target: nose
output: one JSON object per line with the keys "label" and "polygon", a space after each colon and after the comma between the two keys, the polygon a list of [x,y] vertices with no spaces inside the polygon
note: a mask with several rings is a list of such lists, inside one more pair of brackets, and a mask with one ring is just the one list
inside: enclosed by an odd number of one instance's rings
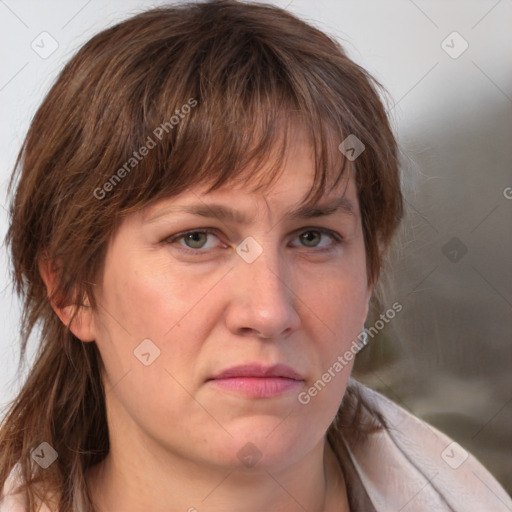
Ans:
{"label": "nose", "polygon": [[294,288],[290,271],[276,249],[272,250],[267,247],[255,261],[248,263],[241,258],[236,263],[230,277],[230,299],[226,313],[226,324],[228,329],[236,335],[253,336],[276,339],[286,337],[298,329],[301,321],[297,309],[298,299],[294,292]]}

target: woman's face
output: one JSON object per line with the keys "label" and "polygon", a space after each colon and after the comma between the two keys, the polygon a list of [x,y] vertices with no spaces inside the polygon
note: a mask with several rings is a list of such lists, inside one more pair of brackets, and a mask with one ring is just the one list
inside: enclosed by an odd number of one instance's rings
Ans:
{"label": "woman's face", "polygon": [[[298,137],[290,148],[284,172],[265,195],[232,185],[205,195],[200,187],[125,217],[108,248],[102,279],[95,284],[98,311],[88,310],[92,316],[91,331],[103,359],[111,449],[138,451],[149,450],[162,460],[162,454],[212,467],[233,467],[284,468],[302,458],[321,442],[343,398],[353,361],[338,362],[361,332],[371,291],[367,286],[366,263],[360,213],[353,175],[347,174],[337,188],[329,188],[317,206],[319,210],[343,198],[340,208],[320,217],[310,210],[291,215],[311,186],[315,166],[308,145]],[[201,210],[201,215],[179,210]]]}

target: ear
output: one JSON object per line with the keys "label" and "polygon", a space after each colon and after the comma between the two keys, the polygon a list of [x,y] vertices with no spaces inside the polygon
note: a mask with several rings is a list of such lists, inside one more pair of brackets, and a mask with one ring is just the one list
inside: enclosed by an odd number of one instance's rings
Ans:
{"label": "ear", "polygon": [[366,292],[367,302],[371,302],[370,301],[373,295],[375,288],[375,283],[372,283],[367,286]]}
{"label": "ear", "polygon": [[93,312],[88,300],[84,299],[83,304],[78,305],[78,311],[74,319],[71,321],[73,313],[77,305],[71,304],[63,305],[58,296],[52,298],[53,293],[56,289],[59,278],[59,267],[57,263],[50,259],[44,258],[39,260],[39,271],[47,290],[47,295],[53,309],[65,326],[68,326],[72,333],[79,339],[84,342],[90,342],[95,340],[93,325]]}
{"label": "ear", "polygon": [[368,315],[370,308],[370,304],[373,294],[375,286],[374,284],[370,284],[366,287],[365,298],[365,320]]}

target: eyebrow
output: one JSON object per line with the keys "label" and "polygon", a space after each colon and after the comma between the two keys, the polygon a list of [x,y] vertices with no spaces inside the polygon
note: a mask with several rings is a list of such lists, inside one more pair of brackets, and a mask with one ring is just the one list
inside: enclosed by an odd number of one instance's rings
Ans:
{"label": "eyebrow", "polygon": [[[250,219],[244,213],[221,204],[216,204],[199,203],[195,204],[167,207],[147,218],[146,222],[152,222],[161,217],[170,213],[186,213],[207,218],[217,218],[218,220],[244,224],[250,223]],[[309,219],[333,215],[339,211],[347,215],[355,216],[356,211],[353,202],[343,196],[325,204],[304,205],[285,214],[285,218],[292,220],[298,220]]]}

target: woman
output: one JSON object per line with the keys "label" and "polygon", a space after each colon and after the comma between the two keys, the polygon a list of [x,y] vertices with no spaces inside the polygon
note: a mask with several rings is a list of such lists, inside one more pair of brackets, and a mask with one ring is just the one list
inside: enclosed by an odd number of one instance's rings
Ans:
{"label": "woman", "polygon": [[220,511],[440,511],[510,510],[512,502],[492,476],[451,439],[350,378],[355,353],[364,345],[364,323],[386,250],[402,216],[397,147],[377,91],[378,84],[328,36],[275,6],[222,2],[181,5],[144,12],[95,36],[69,62],[37,112],[19,156],[9,234],[17,290],[25,296],[23,347],[36,324],[41,325],[40,350],[26,383],[6,415],[0,431],[0,484],[4,490],[0,511]]}

